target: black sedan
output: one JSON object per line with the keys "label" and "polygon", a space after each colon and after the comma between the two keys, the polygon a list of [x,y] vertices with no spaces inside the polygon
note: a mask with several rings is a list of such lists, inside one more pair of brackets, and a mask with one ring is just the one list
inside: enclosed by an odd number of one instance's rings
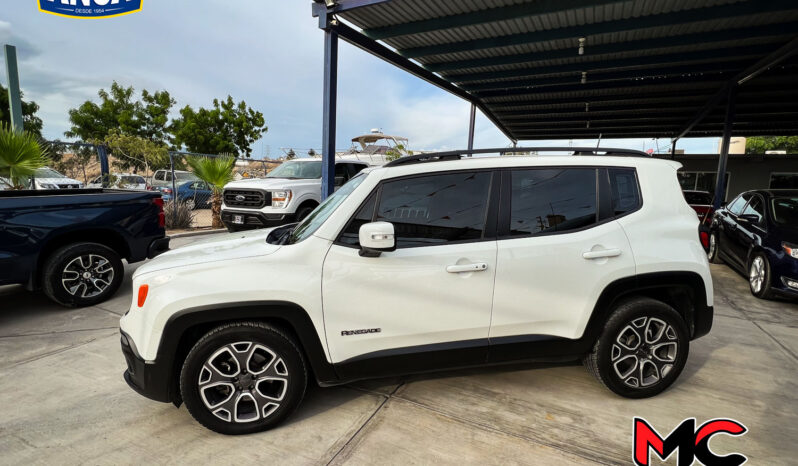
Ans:
{"label": "black sedan", "polygon": [[709,258],[711,262],[718,263],[722,260],[748,277],[751,293],[758,297],[767,298],[780,294],[798,297],[798,190],[757,190],[744,192],[715,212],[710,231]]}

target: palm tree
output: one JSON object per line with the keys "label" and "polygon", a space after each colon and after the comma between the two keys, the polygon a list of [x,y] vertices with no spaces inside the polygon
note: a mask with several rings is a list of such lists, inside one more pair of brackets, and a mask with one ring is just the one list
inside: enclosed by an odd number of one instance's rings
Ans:
{"label": "palm tree", "polygon": [[28,132],[16,132],[3,123],[0,127],[0,177],[7,178],[14,189],[23,189],[26,178],[33,176],[36,170],[47,165],[48,161],[48,149],[40,146],[36,136]]}
{"label": "palm tree", "polygon": [[213,193],[211,205],[212,217],[212,228],[223,228],[223,224],[220,217],[223,187],[228,183],[233,180],[233,170],[236,161],[235,157],[228,155],[222,155],[217,157],[199,156],[191,156],[187,157],[187,163],[197,177],[208,184]]}

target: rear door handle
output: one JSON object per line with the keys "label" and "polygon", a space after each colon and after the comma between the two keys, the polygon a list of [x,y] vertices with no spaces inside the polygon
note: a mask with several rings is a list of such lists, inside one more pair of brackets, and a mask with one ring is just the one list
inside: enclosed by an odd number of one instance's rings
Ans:
{"label": "rear door handle", "polygon": [[473,263],[471,264],[455,265],[451,265],[446,267],[446,271],[450,273],[454,273],[473,272],[485,271],[488,267],[486,263]]}
{"label": "rear door handle", "polygon": [[583,258],[589,260],[601,258],[615,257],[621,255],[621,249],[603,249],[605,250],[589,251],[583,253]]}

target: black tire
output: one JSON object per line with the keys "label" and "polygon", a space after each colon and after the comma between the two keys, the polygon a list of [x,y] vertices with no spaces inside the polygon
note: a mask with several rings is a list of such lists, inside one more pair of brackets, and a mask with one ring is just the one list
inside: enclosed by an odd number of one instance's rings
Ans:
{"label": "black tire", "polygon": [[[54,251],[50,256],[46,258],[43,266],[42,285],[44,293],[52,300],[62,305],[70,307],[82,307],[95,305],[105,301],[114,295],[121,284],[124,277],[124,268],[119,254],[105,245],[96,243],[82,242],[64,246]],[[88,269],[83,265],[89,265]],[[90,274],[84,277],[84,273]]]}
{"label": "black tire", "polygon": [[[293,413],[303,398],[307,383],[307,370],[302,353],[293,339],[277,328],[261,322],[237,322],[223,325],[211,330],[196,343],[185,359],[180,374],[180,392],[189,412],[195,420],[207,428],[218,433],[229,435],[247,434],[267,430],[277,425]],[[226,374],[219,369],[216,373],[206,372],[206,363],[216,352],[221,352],[214,360],[217,367],[230,369],[230,374]],[[232,369],[234,361],[240,368],[244,361],[256,360],[262,370],[255,373],[250,364],[244,371]],[[230,384],[226,387],[222,386],[212,387],[218,383]],[[237,422],[239,408],[244,413]],[[267,399],[264,392],[273,397]],[[239,398],[244,404],[236,403]]]}
{"label": "black tire", "polygon": [[718,236],[717,231],[710,231],[710,246],[708,254],[708,258],[709,262],[715,264],[719,264],[723,263],[719,256],[719,251],[720,245]]}
{"label": "black tire", "polygon": [[[689,352],[689,331],[682,317],[672,308],[666,304],[649,298],[640,297],[628,300],[618,305],[611,314],[598,340],[590,353],[583,358],[584,365],[596,378],[612,391],[621,396],[629,398],[646,398],[658,394],[669,387],[678,377],[686,363]],[[650,331],[655,331],[654,336],[661,335],[664,340],[656,339],[658,348],[656,352],[650,352],[646,338],[639,338],[636,348],[632,342],[628,345],[635,348],[632,352],[621,348],[620,341],[629,342],[628,336]],[[654,367],[658,378],[654,379]],[[661,327],[662,333],[657,332]]]}
{"label": "black tire", "polygon": [[[769,262],[763,253],[755,253],[752,257],[748,265],[748,272],[749,288],[753,296],[762,299],[771,299],[773,295],[771,279],[771,272]],[[757,290],[752,276],[754,272],[756,261],[761,259],[763,278],[758,290]]]}
{"label": "black tire", "polygon": [[306,218],[315,208],[315,206],[301,206],[297,211],[295,215],[295,220],[296,222],[300,222]]}

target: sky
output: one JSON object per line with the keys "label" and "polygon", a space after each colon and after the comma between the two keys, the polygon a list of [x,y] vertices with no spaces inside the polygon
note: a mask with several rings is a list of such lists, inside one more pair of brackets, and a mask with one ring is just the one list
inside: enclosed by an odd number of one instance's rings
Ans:
{"label": "sky", "polygon": [[[26,99],[39,103],[45,138],[65,140],[63,133],[69,128],[68,111],[88,100],[98,100],[97,91],[116,81],[139,90],[167,90],[178,101],[172,112],[186,105],[210,107],[214,98],[232,97],[263,113],[269,130],[253,147],[253,158],[282,156],[281,148],[320,149],[322,132],[323,34],[311,12],[311,0],[190,0],[145,1],[141,12],[115,18],[86,20],[59,17],[39,12],[34,0],[6,0],[0,16],[0,43],[17,46],[21,86]],[[339,46],[337,148],[348,149],[351,138],[377,127],[387,133],[408,137],[412,150],[442,150],[466,147],[470,104],[342,41]],[[505,147],[511,143],[490,121],[478,112],[475,130],[475,147]],[[603,147],[668,150],[668,139],[601,140]],[[676,147],[690,153],[716,153],[718,138],[682,139]],[[573,140],[573,145],[596,146],[596,140]],[[527,145],[563,145],[563,141],[536,141]],[[7,84],[3,61],[0,82]]]}

